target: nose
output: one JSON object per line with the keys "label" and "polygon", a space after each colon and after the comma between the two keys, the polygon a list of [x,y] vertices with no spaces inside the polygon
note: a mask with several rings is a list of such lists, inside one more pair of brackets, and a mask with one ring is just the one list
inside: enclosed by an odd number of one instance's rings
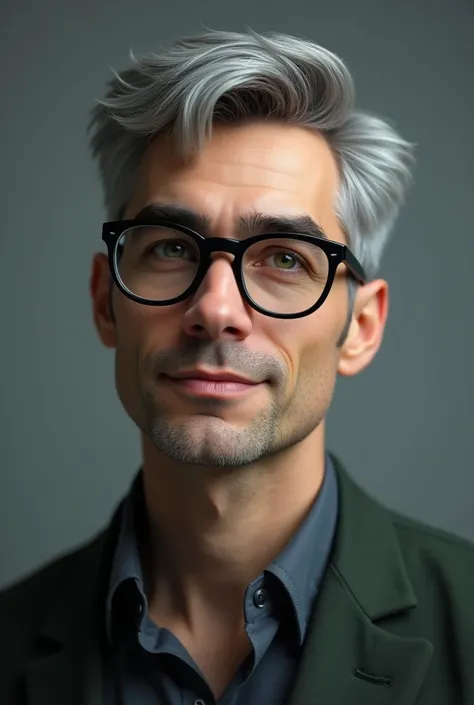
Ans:
{"label": "nose", "polygon": [[224,338],[239,340],[245,339],[250,333],[252,328],[251,307],[243,300],[239,291],[231,265],[232,255],[224,254],[214,255],[213,260],[199,288],[193,296],[188,309],[183,318],[183,328],[185,333],[191,336],[206,339],[216,340]]}

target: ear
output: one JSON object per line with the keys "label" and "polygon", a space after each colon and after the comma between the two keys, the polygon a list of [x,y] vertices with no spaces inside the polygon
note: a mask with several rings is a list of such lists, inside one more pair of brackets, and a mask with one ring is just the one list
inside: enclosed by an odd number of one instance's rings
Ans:
{"label": "ear", "polygon": [[389,296],[388,285],[386,281],[379,279],[360,287],[355,298],[352,320],[347,337],[341,348],[338,363],[338,373],[343,376],[352,376],[357,374],[367,367],[375,356],[382,342],[388,312]]}
{"label": "ear", "polygon": [[102,253],[98,253],[93,257],[90,281],[90,293],[92,301],[94,320],[97,331],[102,342],[108,348],[116,348],[116,326],[111,308],[111,301],[110,288],[114,285],[111,279],[110,271],[108,261],[106,255]]}

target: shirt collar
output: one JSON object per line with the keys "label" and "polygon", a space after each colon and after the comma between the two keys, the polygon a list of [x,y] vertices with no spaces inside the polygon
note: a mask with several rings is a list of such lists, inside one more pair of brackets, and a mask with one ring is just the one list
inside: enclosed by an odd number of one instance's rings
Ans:
{"label": "shirt collar", "polygon": [[106,633],[108,642],[112,644],[113,636],[113,617],[112,613],[114,597],[120,585],[126,582],[134,582],[139,589],[135,592],[142,598],[142,613],[146,608],[146,600],[143,583],[143,573],[140,559],[139,544],[136,519],[140,505],[144,507],[142,472],[140,470],[135,477],[124,503],[117,544],[113,558],[108,591],[106,601]]}
{"label": "shirt collar", "polygon": [[[330,456],[326,453],[324,478],[319,492],[308,515],[296,533],[276,559],[267,567],[266,572],[273,574],[278,580],[289,598],[297,625],[300,645],[304,640],[312,607],[327,565],[336,530],[338,511],[338,494],[336,473]],[[113,639],[112,609],[114,596],[119,586],[126,582],[133,582],[138,590],[134,591],[138,599],[137,610],[143,617],[147,612],[147,604],[143,583],[143,573],[140,560],[139,543],[137,532],[137,516],[142,515],[138,508],[145,506],[143,488],[142,472],[140,471],[134,479],[124,505],[117,544],[113,560],[106,602],[106,633],[109,644]]]}
{"label": "shirt collar", "polygon": [[296,533],[276,559],[268,566],[267,571],[273,574],[279,580],[290,600],[297,622],[300,645],[305,637],[314,601],[318,593],[329,558],[337,526],[338,510],[338,491],[336,474],[330,454],[326,454],[324,478],[319,492],[308,515]]}

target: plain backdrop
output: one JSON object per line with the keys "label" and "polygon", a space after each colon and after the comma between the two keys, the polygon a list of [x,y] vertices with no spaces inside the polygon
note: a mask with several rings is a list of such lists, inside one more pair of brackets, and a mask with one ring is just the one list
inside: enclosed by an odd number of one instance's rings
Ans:
{"label": "plain backdrop", "polygon": [[473,133],[474,6],[471,0],[334,0],[323,2],[276,0],[175,0],[170,3],[157,0],[18,0],[2,5],[0,21],[1,80],[0,393],[0,495],[1,585],[11,582],[86,539],[104,526],[120,497],[125,493],[140,463],[138,436],[115,395],[112,352],[101,349],[92,322],[88,283],[92,253],[101,248],[102,194],[87,148],[85,130],[94,98],[102,95],[112,67],[122,70],[128,63],[128,51],[158,50],[178,37],[210,29],[280,31],[307,36],[344,57],[356,80],[358,106],[390,118],[404,136],[418,145],[415,183],[384,258],[381,273],[390,283],[391,308],[385,341],[373,365],[357,378],[339,380],[329,417],[328,444],[359,482],[386,505],[474,540],[474,334]]}

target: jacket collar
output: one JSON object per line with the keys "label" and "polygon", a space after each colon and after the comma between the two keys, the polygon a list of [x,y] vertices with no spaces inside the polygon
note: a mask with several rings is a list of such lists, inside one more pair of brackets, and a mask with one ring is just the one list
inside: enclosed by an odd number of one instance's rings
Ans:
{"label": "jacket collar", "polygon": [[324,705],[360,703],[367,705],[412,705],[416,702],[432,657],[433,645],[425,639],[400,637],[389,632],[382,627],[384,618],[416,609],[417,599],[406,569],[390,513],[358,487],[345,471],[337,459],[333,457],[339,481],[340,495],[340,520],[331,559],[315,609],[289,705]]}
{"label": "jacket collar", "polygon": [[397,536],[388,510],[380,505],[360,488],[346,472],[338,460],[332,455],[339,481],[340,495],[340,518],[331,562],[334,573],[339,574],[361,609],[372,622],[390,614],[417,607],[417,599],[406,569]]}
{"label": "jacket collar", "polygon": [[[386,631],[381,624],[384,618],[416,608],[417,600],[406,570],[389,512],[380,506],[356,485],[333,456],[339,486],[340,516],[333,550],[309,628],[289,705],[344,705],[359,702],[370,705],[414,705],[429,665],[433,649],[427,640],[420,638],[403,638]],[[61,595],[45,619],[38,637],[41,651],[26,664],[27,705],[103,705],[103,693],[101,652],[105,639],[103,611],[113,552],[116,544],[122,506],[119,506],[107,530],[75,556],[75,561],[60,590]]]}

